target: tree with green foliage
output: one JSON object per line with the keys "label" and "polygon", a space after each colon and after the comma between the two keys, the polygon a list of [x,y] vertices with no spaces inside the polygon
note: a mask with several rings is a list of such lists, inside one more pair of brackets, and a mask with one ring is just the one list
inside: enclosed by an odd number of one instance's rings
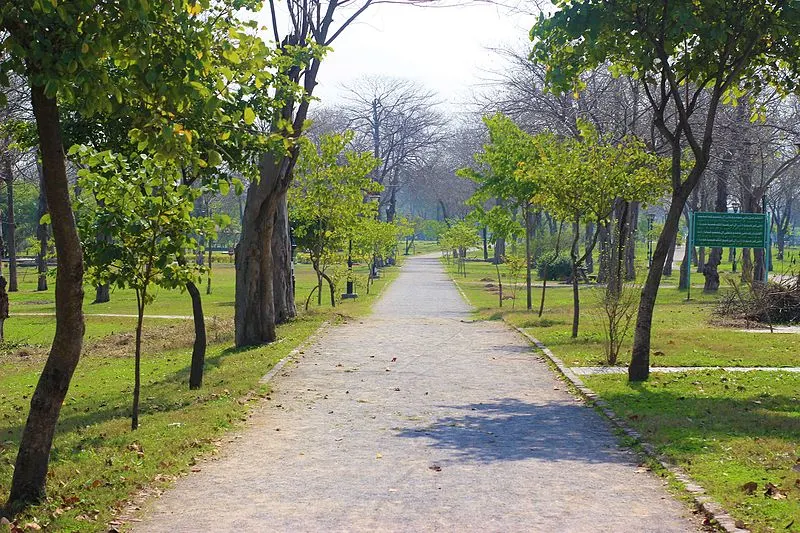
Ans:
{"label": "tree with green foliage", "polygon": [[[58,265],[56,277],[56,331],[49,357],[31,399],[31,409],[23,433],[5,513],[12,514],[44,497],[49,457],[56,422],[81,352],[84,331],[83,304],[83,257],[72,209],[64,155],[61,110],[66,105],[85,116],[111,112],[121,106],[138,106],[150,112],[130,134],[139,151],[148,148],[179,159],[186,168],[212,167],[219,153],[193,149],[200,131],[186,128],[179,118],[184,110],[202,107],[209,123],[230,125],[234,133],[242,130],[233,126],[252,123],[253,108],[238,94],[261,91],[266,95],[293,93],[296,86],[284,73],[300,59],[295,54],[274,53],[251,31],[254,23],[245,28],[236,15],[239,10],[257,5],[250,1],[141,0],[77,0],[68,2],[30,0],[0,3],[0,41],[5,52],[0,59],[0,84],[8,85],[11,72],[27,78],[36,126],[46,200],[51,216]],[[235,65],[247,58],[244,69],[219,64],[219,57]],[[275,98],[265,96],[257,101],[273,110]],[[276,144],[270,136],[261,136],[271,147]]]}
{"label": "tree with green foliage", "polygon": [[[135,338],[133,402],[131,424],[133,431],[139,426],[139,400],[141,385],[141,342],[145,307],[155,299],[151,289],[155,286],[170,289],[182,288],[199,280],[204,267],[187,258],[203,252],[198,237],[215,237],[215,222],[208,218],[192,216],[195,201],[204,191],[200,188],[193,188],[183,184],[180,170],[172,163],[143,154],[134,155],[129,158],[107,151],[97,152],[88,147],[77,145],[70,150],[70,155],[76,156],[82,168],[78,172],[78,186],[84,191],[77,199],[78,225],[83,239],[88,278],[96,283],[134,290],[137,298],[137,318]],[[108,239],[96,240],[98,233],[109,235]]]}
{"label": "tree with green foliage", "polygon": [[[498,241],[506,241],[511,238],[515,239],[523,232],[523,228],[511,215],[507,210],[500,206],[495,206],[488,211],[480,207],[476,208],[468,217],[476,220],[487,229],[490,235],[490,242],[496,246]],[[499,307],[503,307],[503,291],[502,278],[500,270],[501,261],[494,261],[499,291]]]}
{"label": "tree with green foliage", "polygon": [[579,251],[581,229],[586,222],[602,223],[607,221],[613,212],[616,200],[647,202],[659,197],[665,186],[660,158],[647,152],[641,142],[634,138],[627,138],[618,143],[612,143],[608,138],[600,136],[594,127],[586,121],[578,120],[581,138],[558,139],[551,135],[548,143],[540,142],[540,146],[547,146],[542,156],[543,164],[537,164],[531,172],[523,162],[516,174],[519,181],[533,180],[540,187],[535,201],[556,218],[572,225],[573,235],[570,251],[572,266],[571,279],[573,290],[573,313],[572,338],[577,337],[580,313],[579,280],[581,266],[594,247],[598,232],[586,247],[582,256]]}
{"label": "tree with green foliage", "polygon": [[[509,118],[501,114],[483,118],[489,134],[489,142],[484,145],[483,151],[474,155],[476,166],[459,169],[458,175],[471,179],[479,185],[470,202],[474,205],[481,205],[492,199],[500,198],[505,201],[503,208],[513,212],[521,210],[525,231],[527,308],[532,309],[532,282],[531,271],[532,265],[531,242],[533,231],[533,220],[534,198],[539,190],[539,183],[533,178],[536,174],[533,170],[539,162],[542,151],[538,144],[544,137],[530,135],[522,130]],[[514,176],[522,164],[527,165],[529,179],[517,180]]]}
{"label": "tree with green foliage", "polygon": [[[395,253],[399,239],[404,231],[398,227],[397,221],[393,222],[384,222],[375,217],[361,217],[352,232],[353,238],[353,255],[369,265],[369,273],[366,284],[368,295],[371,282],[376,277],[378,260],[384,260]],[[370,203],[377,203],[377,196]]]}
{"label": "tree with green foliage", "polygon": [[[767,84],[786,92],[797,91],[800,72],[800,4],[789,1],[765,2],[754,0],[616,0],[612,2],[596,2],[592,0],[560,0],[550,15],[542,15],[530,32],[533,43],[532,59],[546,65],[547,82],[554,91],[579,91],[583,85],[581,75],[606,62],[616,73],[629,75],[639,82],[653,113],[654,125],[670,148],[672,162],[670,172],[672,195],[664,230],[658,240],[651,267],[641,293],[629,374],[630,381],[643,381],[649,377],[650,339],[654,305],[670,244],[676,237],[686,201],[699,182],[710,161],[716,119],[720,103],[726,99],[734,103],[744,95],[753,100]],[[693,159],[685,173],[681,161],[687,146]]]}
{"label": "tree with green foliage", "polygon": [[326,271],[327,264],[336,260],[338,251],[347,248],[359,226],[359,219],[377,217],[377,206],[375,202],[364,200],[368,195],[377,193],[383,188],[369,176],[379,162],[368,152],[356,152],[347,148],[352,140],[353,132],[337,133],[322,135],[317,146],[305,137],[302,141],[302,148],[295,172],[295,179],[289,193],[289,207],[294,233],[298,246],[308,251],[317,278],[318,304],[321,304],[323,280],[328,283],[331,305],[336,306],[335,284]]}
{"label": "tree with green foliage", "polygon": [[457,251],[457,268],[459,273],[466,277],[466,258],[469,249],[478,246],[480,239],[474,224],[466,220],[462,220],[452,224],[442,236],[440,240],[443,247]]}

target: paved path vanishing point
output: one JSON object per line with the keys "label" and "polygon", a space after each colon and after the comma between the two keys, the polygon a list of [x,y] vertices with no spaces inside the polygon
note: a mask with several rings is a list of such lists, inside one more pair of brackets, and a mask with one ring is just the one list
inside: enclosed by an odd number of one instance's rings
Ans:
{"label": "paved path vanishing point", "polygon": [[372,316],[330,329],[274,379],[271,400],[257,410],[241,437],[225,447],[219,459],[202,464],[202,471],[183,478],[149,508],[134,530],[142,533],[215,531],[262,532],[328,531],[559,532],[684,532],[698,529],[688,510],[666,493],[663,482],[637,466],[635,456],[619,448],[603,418],[573,398],[523,339],[500,322],[471,322],[468,308],[434,257],[409,258],[398,279],[387,289]]}

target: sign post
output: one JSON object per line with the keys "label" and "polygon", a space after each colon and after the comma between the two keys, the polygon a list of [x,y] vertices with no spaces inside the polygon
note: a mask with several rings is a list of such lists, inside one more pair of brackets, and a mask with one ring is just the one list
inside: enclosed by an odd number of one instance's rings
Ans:
{"label": "sign post", "polygon": [[[735,213],[693,212],[690,218],[686,253],[691,255],[695,246],[700,246],[714,248],[764,248],[765,269],[763,282],[768,282],[770,238],[771,219],[769,214],[761,213]],[[687,264],[687,300],[690,299],[691,287],[692,256],[688,255]]]}

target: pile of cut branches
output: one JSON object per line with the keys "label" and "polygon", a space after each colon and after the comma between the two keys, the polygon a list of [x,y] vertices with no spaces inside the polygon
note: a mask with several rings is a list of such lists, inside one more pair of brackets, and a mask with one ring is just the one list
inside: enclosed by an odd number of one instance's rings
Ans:
{"label": "pile of cut branches", "polygon": [[800,323],[800,276],[793,276],[766,283],[757,283],[747,284],[744,289],[741,283],[732,282],[732,288],[723,295],[716,309],[717,314],[724,317],[771,325],[776,324],[789,324]]}

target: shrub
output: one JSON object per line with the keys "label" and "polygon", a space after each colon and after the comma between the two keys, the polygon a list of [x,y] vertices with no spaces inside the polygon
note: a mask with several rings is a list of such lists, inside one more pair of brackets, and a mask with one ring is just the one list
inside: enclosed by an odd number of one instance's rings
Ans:
{"label": "shrub", "polygon": [[571,261],[568,256],[559,254],[557,257],[553,251],[541,254],[537,260],[537,270],[539,279],[544,279],[545,275],[545,265],[547,268],[547,279],[553,281],[557,281],[565,279],[569,277],[571,273]]}

